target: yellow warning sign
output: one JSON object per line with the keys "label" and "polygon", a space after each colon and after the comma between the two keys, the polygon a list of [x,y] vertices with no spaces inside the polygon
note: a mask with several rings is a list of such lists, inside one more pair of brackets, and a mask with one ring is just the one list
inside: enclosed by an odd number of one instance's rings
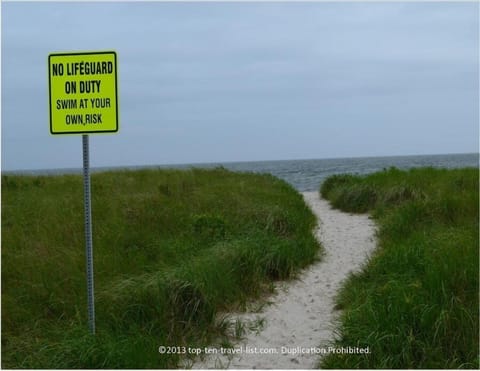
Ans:
{"label": "yellow warning sign", "polygon": [[114,51],[102,51],[100,52],[54,53],[49,55],[48,60],[50,119],[50,134],[75,134],[110,133],[118,131],[118,102],[117,79],[117,57]]}

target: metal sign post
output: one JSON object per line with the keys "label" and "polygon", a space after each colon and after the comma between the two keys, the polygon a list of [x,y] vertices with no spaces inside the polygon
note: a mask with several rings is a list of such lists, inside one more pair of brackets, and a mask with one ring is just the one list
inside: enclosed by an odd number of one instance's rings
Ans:
{"label": "metal sign post", "polygon": [[91,334],[95,334],[94,286],[91,199],[89,159],[89,134],[106,133],[116,133],[118,129],[117,58],[116,51],[89,51],[85,52],[51,53],[48,58],[49,98],[50,134],[55,135],[74,135],[82,134],[83,156],[85,235],[86,267],[88,309],[88,323]]}
{"label": "metal sign post", "polygon": [[83,170],[84,192],[85,240],[86,264],[87,287],[88,309],[88,322],[90,331],[94,336],[95,332],[95,319],[94,296],[93,258],[92,226],[91,205],[90,169],[89,168],[89,135],[82,135],[83,153]]}

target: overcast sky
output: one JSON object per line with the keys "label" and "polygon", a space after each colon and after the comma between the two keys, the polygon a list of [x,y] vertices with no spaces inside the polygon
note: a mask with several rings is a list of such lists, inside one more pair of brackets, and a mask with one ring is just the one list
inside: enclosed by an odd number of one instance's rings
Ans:
{"label": "overcast sky", "polygon": [[118,56],[120,129],[117,134],[90,136],[91,166],[110,166],[316,158],[478,152],[479,118],[479,3],[195,3],[90,3],[2,3],[2,170],[82,167],[81,136],[52,136],[49,131],[47,57],[52,51],[115,50]]}

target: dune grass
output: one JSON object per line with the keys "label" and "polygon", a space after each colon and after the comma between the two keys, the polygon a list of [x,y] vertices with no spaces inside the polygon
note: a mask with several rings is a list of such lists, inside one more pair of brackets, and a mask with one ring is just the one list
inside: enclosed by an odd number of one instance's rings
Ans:
{"label": "dune grass", "polygon": [[179,354],[159,354],[158,346],[205,346],[226,333],[225,324],[215,320],[218,312],[243,306],[247,299],[261,295],[270,287],[273,280],[291,277],[295,271],[316,259],[319,246],[312,233],[316,220],[298,193],[286,183],[272,176],[230,172],[222,168],[211,170],[151,170],[106,172],[92,175],[93,236],[97,335],[88,334],[86,298],[82,177],[77,175],[54,176],[2,176],[2,368],[176,368],[179,360]]}
{"label": "dune grass", "polygon": [[369,347],[370,354],[330,354],[321,361],[321,368],[378,368],[382,369],[409,368],[479,368],[479,171],[473,168],[446,170],[426,168],[403,171],[392,168],[369,176],[338,175],[331,177],[322,184],[321,193],[337,208],[352,212],[370,212],[379,224],[378,248],[362,272],[351,276],[337,298],[337,306],[344,310],[341,317],[340,340],[335,343],[336,347],[348,346]]}

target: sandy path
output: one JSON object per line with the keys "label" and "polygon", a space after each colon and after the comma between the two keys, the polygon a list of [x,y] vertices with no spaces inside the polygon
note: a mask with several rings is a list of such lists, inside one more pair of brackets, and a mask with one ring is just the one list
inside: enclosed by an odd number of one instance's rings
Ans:
{"label": "sandy path", "polygon": [[[266,306],[261,313],[250,313],[232,314],[232,321],[239,320],[248,328],[250,324],[258,330],[246,333],[241,341],[234,346],[235,354],[220,354],[226,350],[217,347],[216,354],[208,355],[194,364],[192,368],[279,369],[311,369],[317,365],[319,358],[318,349],[327,349],[327,343],[333,339],[336,316],[334,309],[334,297],[342,282],[350,272],[359,269],[375,246],[374,234],[376,225],[365,215],[354,215],[333,210],[325,200],[319,199],[318,192],[305,192],[304,198],[319,220],[319,225],[315,233],[325,249],[325,254],[320,262],[314,264],[301,272],[297,280],[277,283],[277,294],[271,299],[274,304]],[[307,353],[299,354],[300,348],[303,352],[313,347],[317,349],[317,354]],[[260,322],[264,324],[258,332]]]}

